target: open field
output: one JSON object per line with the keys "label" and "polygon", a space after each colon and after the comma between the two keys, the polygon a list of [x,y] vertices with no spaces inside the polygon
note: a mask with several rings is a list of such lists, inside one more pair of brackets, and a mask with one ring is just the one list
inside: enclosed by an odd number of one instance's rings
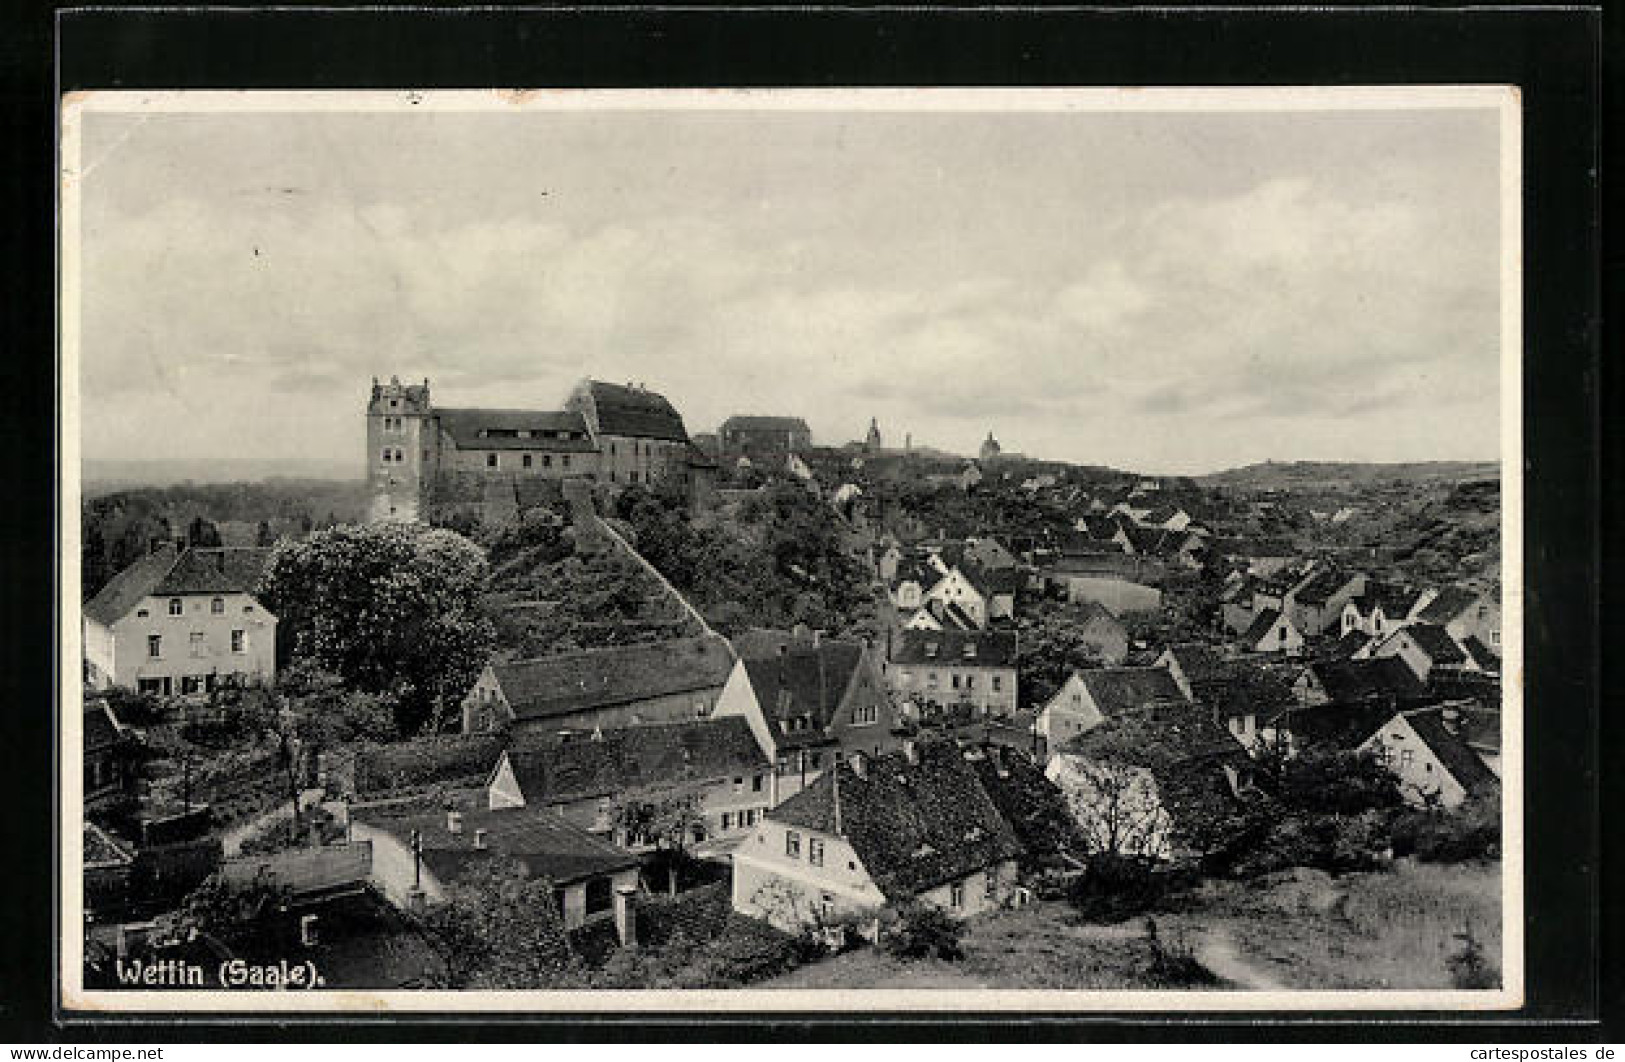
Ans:
{"label": "open field", "polygon": [[[1164,943],[1191,951],[1218,978],[1218,989],[1424,989],[1452,987],[1446,959],[1461,946],[1455,936],[1468,926],[1496,966],[1500,950],[1499,864],[1423,865],[1401,862],[1392,872],[1333,876],[1303,868],[1247,882],[1212,881],[1153,915]],[[763,988],[924,988],[949,989],[1006,988],[1124,990],[1169,988],[1150,974],[1151,953],[1142,918],[1107,926],[1081,924],[1065,903],[1046,902],[974,921],[965,937],[963,961],[901,961],[870,947],[806,966],[759,986]]]}

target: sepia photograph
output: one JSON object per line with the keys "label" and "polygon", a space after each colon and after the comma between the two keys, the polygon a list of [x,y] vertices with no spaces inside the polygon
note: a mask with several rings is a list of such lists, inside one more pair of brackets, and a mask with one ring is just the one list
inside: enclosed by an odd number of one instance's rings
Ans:
{"label": "sepia photograph", "polygon": [[60,978],[62,1008],[83,1013],[798,1011],[1511,1011],[1524,998],[1520,100],[1515,87],[70,92],[61,113]]}

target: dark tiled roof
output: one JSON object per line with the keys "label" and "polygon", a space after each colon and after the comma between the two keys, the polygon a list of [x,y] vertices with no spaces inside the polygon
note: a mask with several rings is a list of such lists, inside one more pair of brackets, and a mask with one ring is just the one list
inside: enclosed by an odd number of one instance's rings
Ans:
{"label": "dark tiled roof", "polygon": [[770,765],[744,717],[727,718],[623,728],[542,744],[521,744],[508,751],[508,758],[527,804],[560,803],[593,797],[625,793],[654,786],[703,781],[764,769]]}
{"label": "dark tiled roof", "polygon": [[[387,832],[407,846],[414,828],[422,834],[424,861],[442,881],[454,880],[471,867],[498,854],[518,859],[532,876],[545,876],[560,884],[638,866],[637,857],[575,826],[551,809],[529,807],[497,810],[463,810],[461,834],[449,833],[446,813],[396,817],[363,815],[358,817],[368,825]],[[486,830],[486,850],[474,848],[476,830]]]}
{"label": "dark tiled roof", "polygon": [[272,551],[268,548],[238,547],[190,548],[178,554],[172,546],[164,546],[138,559],[116,576],[84,607],[85,614],[102,625],[109,626],[125,616],[145,597],[197,593],[252,593]]}
{"label": "dark tiled roof", "polygon": [[969,613],[956,602],[950,602],[941,606],[941,612],[935,615],[943,625],[945,631],[952,630],[959,632],[975,632],[979,630],[979,626]]}
{"label": "dark tiled roof", "polygon": [[1421,623],[1442,625],[1455,619],[1478,601],[1480,594],[1464,588],[1451,586],[1444,589],[1418,613],[1416,619]]}
{"label": "dark tiled roof", "polygon": [[678,441],[687,441],[688,436],[680,415],[665,397],[655,392],[598,381],[589,381],[587,385],[596,410],[599,434]]}
{"label": "dark tiled roof", "polygon": [[[860,644],[845,642],[822,642],[818,648],[790,648],[785,654],[743,660],[752,689],[777,742],[782,746],[821,743],[826,728],[831,725],[853,676],[863,660],[864,650]],[[805,730],[789,731],[782,725],[785,720],[809,716],[812,724]]]}
{"label": "dark tiled roof", "polygon": [[1354,654],[1364,648],[1371,638],[1362,631],[1357,629],[1351,629],[1323,651],[1323,658],[1330,660],[1345,660],[1353,658]]}
{"label": "dark tiled roof", "polygon": [[1374,582],[1367,583],[1366,592],[1353,599],[1361,614],[1369,615],[1379,603],[1385,615],[1391,620],[1398,620],[1408,616],[1422,592],[1419,588]]}
{"label": "dark tiled roof", "polygon": [[1443,627],[1419,622],[1403,628],[1400,633],[1408,635],[1411,639],[1434,663],[1448,666],[1461,664],[1467,662],[1467,656],[1464,650]]}
{"label": "dark tiled roof", "polygon": [[1445,721],[1445,708],[1435,707],[1404,712],[1404,717],[1445,769],[1472,795],[1494,791],[1499,781],[1468,744],[1465,727],[1459,721],[1453,726]]}
{"label": "dark tiled roof", "polygon": [[1226,661],[1214,647],[1198,643],[1188,643],[1169,646],[1166,652],[1172,656],[1187,681],[1194,684],[1224,677],[1228,669]]}
{"label": "dark tiled roof", "polygon": [[955,743],[943,741],[917,745],[918,763],[911,763],[903,752],[869,758],[862,778],[847,761],[824,773],[815,783],[770,811],[768,817],[783,824],[845,837],[883,894],[890,900],[902,900],[1024,853],[1013,827],[1003,818]]}
{"label": "dark tiled roof", "polygon": [[1167,669],[1158,667],[1125,667],[1083,670],[1075,673],[1087,690],[1102,714],[1108,718],[1141,710],[1150,704],[1162,702],[1185,702],[1184,695]]}
{"label": "dark tiled roof", "polygon": [[1246,751],[1227,729],[1215,721],[1204,707],[1181,700],[1163,700],[1118,713],[1108,714],[1101,724],[1067,741],[1061,751],[1103,761],[1114,761],[1155,770],[1184,764],[1194,760],[1217,759],[1238,764],[1246,762]]}
{"label": "dark tiled roof", "polygon": [[1323,605],[1335,594],[1348,585],[1352,577],[1348,573],[1329,568],[1322,568],[1313,574],[1296,588],[1294,597],[1297,602],[1309,605]]}
{"label": "dark tiled roof", "polygon": [[1462,644],[1463,648],[1476,666],[1485,672],[1494,673],[1499,673],[1501,668],[1501,658],[1475,635],[1470,635]]}
{"label": "dark tiled roof", "polygon": [[1469,745],[1477,750],[1499,755],[1501,748],[1501,714],[1498,706],[1485,707],[1474,700],[1457,705],[1464,722],[1464,735]]}
{"label": "dark tiled roof", "polygon": [[984,744],[965,751],[983,788],[1000,814],[1010,825],[1028,854],[1037,857],[1064,851],[1081,854],[1087,850],[1087,845],[1061,791],[1045,774],[1043,768],[1024,752],[1012,747]]}
{"label": "dark tiled roof", "polygon": [[[907,665],[924,665],[937,664],[961,667],[1015,667],[1017,639],[1015,633],[988,631],[935,631],[903,630],[894,641],[891,654],[892,663]],[[973,655],[966,655],[966,647],[971,647]]]}
{"label": "dark tiled roof", "polygon": [[761,415],[733,415],[723,422],[720,428],[720,433],[725,433],[730,431],[796,433],[811,434],[807,424],[802,418],[796,417]]}
{"label": "dark tiled roof", "polygon": [[1363,701],[1357,702],[1333,701],[1321,705],[1296,706],[1277,713],[1264,724],[1289,731],[1298,745],[1322,744],[1347,749],[1355,748],[1363,743],[1393,716],[1393,706],[1387,701]]}
{"label": "dark tiled roof", "polygon": [[1266,608],[1257,613],[1251,624],[1241,637],[1241,641],[1248,646],[1255,646],[1264,639],[1281,615],[1278,610]]}
{"label": "dark tiled roof", "polygon": [[155,589],[155,594],[221,593],[234,592],[250,593],[254,590],[272,552],[271,548],[227,547],[223,548],[191,548],[186,551]]}
{"label": "dark tiled roof", "polygon": [[177,553],[173,546],[166,545],[139,558],[108,582],[84,607],[85,615],[104,626],[110,626],[129,613],[144,598],[151,595],[176,562]]}
{"label": "dark tiled roof", "polygon": [[726,641],[713,635],[644,644],[588,650],[545,657],[490,664],[518,721],[535,720],[569,715],[578,712],[724,685],[734,661]]}
{"label": "dark tiled roof", "polygon": [[[451,436],[459,448],[465,450],[517,450],[563,452],[593,452],[595,447],[589,436],[586,421],[580,412],[461,408],[451,409],[442,408],[435,410],[442,429]],[[527,431],[533,433],[531,438],[507,437],[481,437],[481,432],[486,430],[508,432]],[[556,433],[567,433],[567,438],[554,437]]]}
{"label": "dark tiled roof", "polygon": [[1311,670],[1322,686],[1329,700],[1341,702],[1354,702],[1376,697],[1415,697],[1424,693],[1424,686],[1407,664],[1396,656],[1367,659],[1319,662],[1311,665]]}
{"label": "dark tiled roof", "polygon": [[962,573],[980,593],[987,597],[996,594],[1014,594],[1020,591],[1025,582],[1025,574],[1016,569],[985,569],[972,566],[961,567]]}
{"label": "dark tiled roof", "polygon": [[1216,709],[1224,716],[1254,714],[1263,717],[1296,701],[1290,686],[1274,673],[1248,661],[1227,661],[1220,675],[1192,682],[1196,702]]}

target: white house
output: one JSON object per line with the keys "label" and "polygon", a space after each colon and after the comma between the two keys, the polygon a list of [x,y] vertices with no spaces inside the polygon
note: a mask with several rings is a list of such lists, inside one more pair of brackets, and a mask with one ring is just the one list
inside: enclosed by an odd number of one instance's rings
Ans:
{"label": "white house", "polygon": [[1460,709],[1449,704],[1397,713],[1360,747],[1376,756],[1393,772],[1407,801],[1419,807],[1435,803],[1452,809],[1472,795],[1495,793],[1498,781],[1495,774],[1469,745]]}
{"label": "white house", "polygon": [[1108,718],[1159,703],[1187,701],[1186,697],[1169,671],[1161,666],[1083,670],[1074,672],[1041,708],[1035,726],[1052,749],[1075,736],[1088,732]]}
{"label": "white house", "polygon": [[165,543],[115,576],[83,609],[84,652],[88,681],[98,689],[114,685],[161,695],[206,692],[226,678],[274,678],[277,619],[253,594],[271,550],[266,548],[221,547],[179,549]]}
{"label": "white house", "polygon": [[939,602],[944,606],[955,605],[972,619],[978,628],[985,627],[988,620],[988,602],[984,595],[959,568],[954,566],[923,594],[923,605],[928,606],[933,602]]}
{"label": "white house", "polygon": [[1285,613],[1272,608],[1265,608],[1256,614],[1251,625],[1240,636],[1240,646],[1243,651],[1263,653],[1278,653],[1290,656],[1301,655],[1305,643],[1303,636]]}

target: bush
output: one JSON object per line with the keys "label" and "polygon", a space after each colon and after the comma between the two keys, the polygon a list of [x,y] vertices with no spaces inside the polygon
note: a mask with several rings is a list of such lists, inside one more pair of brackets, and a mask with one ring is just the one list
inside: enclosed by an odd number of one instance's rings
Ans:
{"label": "bush", "polygon": [[1186,988],[1218,985],[1219,978],[1197,959],[1192,949],[1183,940],[1165,941],[1159,934],[1157,924],[1154,919],[1148,917],[1145,921],[1146,942],[1150,951],[1145,974],[1148,980],[1160,988]]}
{"label": "bush", "polygon": [[955,961],[963,958],[962,939],[964,928],[961,923],[933,905],[915,901],[901,906],[894,911],[894,920],[885,929],[883,941],[887,951],[898,958],[909,959],[933,958]]}
{"label": "bush", "polygon": [[367,745],[357,754],[355,766],[355,786],[358,794],[421,786],[485,776],[503,748],[501,737],[491,735],[445,736],[433,735],[387,745]]}
{"label": "bush", "polygon": [[1457,862],[1485,858],[1497,858],[1500,853],[1501,826],[1499,804],[1492,798],[1474,798],[1453,810],[1438,808],[1417,810],[1407,809],[1396,815],[1392,825],[1394,854],[1413,856],[1421,862]]}
{"label": "bush", "polygon": [[1469,927],[1455,937],[1460,943],[1460,948],[1445,961],[1453,984],[1456,989],[1483,989],[1500,987],[1500,976],[1485,957],[1483,948]]}
{"label": "bush", "polygon": [[1392,845],[1388,823],[1381,812],[1369,810],[1356,815],[1299,813],[1279,820],[1267,833],[1255,849],[1236,861],[1232,871],[1240,877],[1250,877],[1296,867],[1306,867],[1337,873],[1374,869],[1384,864]]}
{"label": "bush", "polygon": [[1086,920],[1107,923],[1118,922],[1153,909],[1167,897],[1173,880],[1171,872],[1156,870],[1148,860],[1101,852],[1090,858],[1087,870],[1071,880],[1067,900]]}

